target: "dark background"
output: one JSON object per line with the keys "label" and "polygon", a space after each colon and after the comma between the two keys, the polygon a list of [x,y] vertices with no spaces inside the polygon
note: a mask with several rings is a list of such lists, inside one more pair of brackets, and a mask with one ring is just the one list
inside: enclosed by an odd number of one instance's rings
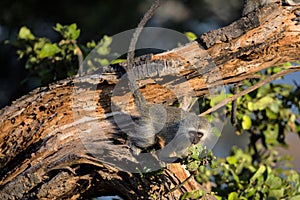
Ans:
{"label": "dark background", "polygon": [[[7,40],[12,41],[16,40],[19,29],[23,26],[28,26],[37,37],[45,37],[49,38],[54,42],[59,39],[57,34],[53,29],[56,23],[60,23],[65,26],[76,22],[80,30],[81,28],[81,34],[79,38],[79,43],[85,44],[89,41],[94,40],[98,41],[105,34],[110,36],[129,29],[135,28],[143,15],[153,2],[149,0],[140,1],[142,0],[94,1],[80,1],[76,0],[52,1],[22,0],[24,1],[1,0],[0,5],[0,104],[0,108],[10,104],[14,100],[29,92],[31,90],[39,86],[36,81],[22,82],[28,75],[27,71],[24,68],[24,61],[18,59],[16,53],[16,49],[8,44],[3,43]],[[181,32],[191,31],[199,35],[210,30],[226,25],[240,17],[242,5],[240,0],[228,0],[230,1],[210,0],[161,0],[161,5],[147,26],[152,26],[168,28]]]}

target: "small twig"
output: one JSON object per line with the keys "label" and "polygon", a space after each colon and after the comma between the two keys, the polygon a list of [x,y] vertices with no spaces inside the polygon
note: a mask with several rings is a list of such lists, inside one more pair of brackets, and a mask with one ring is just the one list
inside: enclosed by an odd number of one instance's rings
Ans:
{"label": "small twig", "polygon": [[294,66],[282,71],[278,73],[266,78],[258,83],[248,88],[243,91],[228,98],[222,101],[213,107],[202,113],[198,116],[204,116],[217,110],[225,105],[230,102],[231,102],[236,99],[253,91],[257,89],[265,84],[270,82],[282,76],[286,75],[290,73],[295,72],[300,70],[300,66]]}
{"label": "small twig", "polygon": [[[232,105],[231,116],[231,123],[234,124],[236,123],[236,119],[237,105],[237,101],[236,99],[232,101]],[[235,83],[234,85],[234,89],[233,93],[234,95],[238,93],[239,85],[239,83]]]}
{"label": "small twig", "polygon": [[187,178],[178,185],[177,185],[165,193],[166,194],[172,193],[178,189],[180,189],[183,185],[184,187],[184,184],[188,182],[194,175],[192,174],[190,174],[188,178]]}

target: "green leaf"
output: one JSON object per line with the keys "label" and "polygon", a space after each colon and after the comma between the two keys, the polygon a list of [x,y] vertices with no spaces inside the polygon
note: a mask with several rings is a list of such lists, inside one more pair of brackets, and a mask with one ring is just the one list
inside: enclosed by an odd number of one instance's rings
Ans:
{"label": "green leaf", "polygon": [[94,61],[98,63],[102,66],[104,66],[109,65],[109,61],[107,59],[103,58],[104,59],[98,58],[93,59],[96,60]]}
{"label": "green leaf", "polygon": [[266,116],[270,119],[277,119],[277,117],[278,117],[276,113],[275,113],[269,109],[266,109]]}
{"label": "green leaf", "polygon": [[254,195],[256,191],[256,188],[250,187],[252,188],[250,188],[244,192],[246,192],[246,197],[248,198]]}
{"label": "green leaf", "polygon": [[279,141],[277,141],[279,130],[279,126],[278,124],[272,125],[274,124],[268,124],[267,127],[267,129],[263,131],[263,133],[265,136],[265,138],[267,145],[273,145],[277,143]]}
{"label": "green leaf", "polygon": [[247,115],[244,115],[242,119],[242,128],[245,130],[249,130],[251,128],[252,124],[251,118]]}
{"label": "green leaf", "polygon": [[117,59],[115,60],[114,60],[110,63],[113,64],[117,64],[123,62],[127,61],[125,60],[127,59]]}
{"label": "green leaf", "polygon": [[254,105],[256,105],[252,102],[248,102],[247,107],[249,111],[255,111],[256,110]]}
{"label": "green leaf", "polygon": [[267,185],[272,189],[276,189],[280,188],[282,184],[282,180],[278,177],[277,177],[272,174],[270,174],[267,179],[265,183]]}
{"label": "green leaf", "polygon": [[264,85],[264,86],[259,88],[257,91],[257,93],[256,98],[260,98],[264,97],[268,95],[270,91],[270,86],[271,88],[270,84],[266,84],[268,85]]}
{"label": "green leaf", "polygon": [[273,103],[269,104],[268,108],[269,107],[274,113],[279,113],[279,108],[281,104],[281,101],[279,100],[274,101]]}
{"label": "green leaf", "polygon": [[97,45],[95,41],[90,41],[92,42],[87,42],[86,46],[87,48],[91,48],[92,49],[96,47],[96,45]]}
{"label": "green leaf", "polygon": [[[277,66],[273,68],[273,72],[276,73],[280,72],[282,70],[281,67]],[[285,66],[291,66],[291,63],[288,64],[289,63],[285,63],[288,65]]]}
{"label": "green leaf", "polygon": [[199,199],[204,196],[206,192],[203,190],[197,190],[189,192],[188,192],[184,194],[181,198],[182,200],[187,199]]}
{"label": "green leaf", "polygon": [[200,161],[195,161],[188,163],[187,168],[189,171],[196,171],[198,168],[200,164]]}
{"label": "green leaf", "polygon": [[110,46],[112,42],[112,38],[106,35],[105,35],[100,41],[96,48],[97,48],[97,53],[100,55],[108,55],[110,53],[110,49],[109,46]]}
{"label": "green leaf", "polygon": [[35,37],[31,32],[29,28],[28,30],[28,28],[24,26],[22,27],[21,28],[18,35],[19,39],[30,40],[34,40],[35,38]]}
{"label": "green leaf", "polygon": [[79,37],[80,33],[80,31],[81,30],[77,29],[77,24],[74,23],[69,26],[69,31],[71,39],[75,40]]}
{"label": "green leaf", "polygon": [[190,192],[186,192],[181,198],[181,200],[190,199],[191,197],[191,193]]}
{"label": "green leaf", "polygon": [[100,61],[100,65],[102,66],[106,66],[109,65],[109,61],[105,58],[103,59],[98,60]]}
{"label": "green leaf", "polygon": [[258,101],[255,103],[255,105],[258,109],[259,110],[263,110],[274,102],[274,99],[269,96],[264,96],[266,97],[263,97]]}
{"label": "green leaf", "polygon": [[231,192],[228,196],[228,200],[238,200],[239,198],[238,197],[238,193],[234,192]]}
{"label": "green leaf", "polygon": [[64,28],[63,27],[60,23],[57,23],[55,28],[53,29],[59,32],[60,31]]}
{"label": "green leaf", "polygon": [[257,179],[262,176],[266,169],[267,168],[263,165],[261,165],[254,175],[250,178],[250,182],[253,182]]}
{"label": "green leaf", "polygon": [[[287,62],[282,65],[288,67],[292,66],[292,63],[291,62]],[[278,66],[278,68],[279,68],[279,67]]]}
{"label": "green leaf", "polygon": [[59,52],[60,52],[60,48],[55,44],[52,44],[48,43],[44,45],[41,50],[39,54],[39,57],[42,58],[50,57],[54,55]]}
{"label": "green leaf", "polygon": [[220,196],[215,195],[213,196],[217,199],[215,200],[222,200],[222,197]]}
{"label": "green leaf", "polygon": [[46,44],[51,42],[45,38],[40,38],[34,43],[33,48],[33,50],[38,54],[40,51],[45,45]]}
{"label": "green leaf", "polygon": [[280,199],[284,196],[284,189],[282,188],[280,189],[274,190],[270,190],[269,193],[268,197],[270,198],[271,196],[273,200],[273,198]]}
{"label": "green leaf", "polygon": [[228,156],[227,158],[226,156],[226,160],[230,165],[234,165],[238,162],[237,161],[236,157],[232,156]]}
{"label": "green leaf", "polygon": [[77,25],[78,24],[74,23],[68,26],[64,26],[58,23],[57,23],[55,28],[53,29],[60,33],[63,37],[63,38],[71,40],[75,40],[79,37],[80,33],[80,29],[77,29]]}
{"label": "green leaf", "polygon": [[298,183],[299,185],[300,181],[300,175],[298,173],[294,172],[291,176],[288,177],[290,181],[294,183]]}
{"label": "green leaf", "polygon": [[300,200],[300,195],[297,195],[292,197],[291,196],[290,200]]}
{"label": "green leaf", "polygon": [[223,100],[226,99],[226,94],[224,90],[219,94],[217,95],[211,95],[210,98],[211,102],[210,100],[210,104],[212,107]]}
{"label": "green leaf", "polygon": [[186,37],[187,37],[189,41],[193,41],[197,39],[196,33],[195,35],[193,32],[186,32],[184,33]]}

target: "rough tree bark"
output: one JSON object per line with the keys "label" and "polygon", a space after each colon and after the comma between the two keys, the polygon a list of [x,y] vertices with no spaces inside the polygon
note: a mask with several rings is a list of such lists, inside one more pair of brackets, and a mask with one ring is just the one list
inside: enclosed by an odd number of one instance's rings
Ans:
{"label": "rough tree bark", "polygon": [[[0,199],[76,199],[102,195],[117,194],[126,199],[156,198],[161,199],[178,199],[184,192],[204,187],[192,180],[174,192],[165,194],[170,189],[177,185],[188,176],[180,164],[170,164],[162,173],[143,175],[124,171],[117,166],[112,158],[116,158],[128,164],[136,162],[130,158],[130,151],[122,139],[116,139],[114,134],[118,133],[111,114],[111,99],[113,90],[119,77],[115,75],[103,76],[101,80],[86,75],[81,77],[73,77],[33,91],[0,111]],[[149,63],[154,62],[162,62],[166,68],[173,68],[186,78],[198,96],[207,94],[207,88],[215,85],[235,83],[250,77],[256,72],[274,65],[279,65],[289,61],[300,60],[300,27],[299,22],[300,6],[282,6],[278,4],[270,4],[234,22],[229,26],[203,34],[198,40],[176,49],[156,55],[150,55],[144,60],[139,62]],[[138,81],[144,85],[142,91],[148,102],[172,104],[175,100],[175,96],[168,90],[161,86],[156,84],[150,79]],[[106,152],[96,151],[91,153],[83,140],[89,141],[89,145],[105,147]],[[115,97],[115,102],[122,102],[125,95]],[[76,113],[84,107],[84,119]],[[128,106],[128,110],[134,110],[134,105],[131,99]],[[165,81],[165,84],[181,85],[179,83]],[[84,130],[87,135],[78,134]],[[124,68],[127,63],[122,63]],[[107,70],[112,70],[108,65]],[[111,83],[112,78],[115,82]]]}

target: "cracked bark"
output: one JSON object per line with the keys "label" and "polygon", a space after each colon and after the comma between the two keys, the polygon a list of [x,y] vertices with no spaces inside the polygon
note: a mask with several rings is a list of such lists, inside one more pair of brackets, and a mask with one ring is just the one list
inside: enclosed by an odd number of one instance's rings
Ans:
{"label": "cracked bark", "polygon": [[[137,173],[128,173],[119,168],[110,158],[117,158],[128,163],[133,162],[130,158],[130,151],[122,139],[116,140],[114,136],[118,131],[112,122],[111,109],[111,98],[112,92],[118,79],[117,75],[104,75],[102,82],[98,79],[94,80],[90,75],[63,80],[43,88],[39,88],[13,102],[11,106],[5,108],[0,111],[0,199],[76,199],[97,196],[118,194],[126,199],[138,199],[156,197],[160,199],[178,199],[184,192],[205,187],[192,180],[173,193],[164,195],[166,191],[183,181],[188,176],[179,163],[170,164],[163,173],[142,176]],[[162,62],[169,68],[174,68],[187,79],[190,85],[196,92],[196,96],[207,95],[209,87],[217,85],[235,83],[252,76],[256,72],[269,67],[282,64],[286,62],[299,60],[300,50],[300,28],[299,24],[300,6],[281,6],[277,4],[271,4],[236,21],[226,27],[203,34],[198,40],[167,52],[155,55],[149,55],[147,62]],[[139,81],[141,85],[146,85],[141,89],[148,102],[172,104],[175,100],[174,94],[161,85],[155,84],[152,78]],[[97,150],[92,154],[87,150],[85,140],[95,146],[105,146],[108,150],[105,155]],[[101,124],[101,128],[82,137],[81,130],[88,130]],[[116,102],[122,102],[127,94],[112,98]],[[173,82],[164,81],[164,86],[169,84],[177,86],[181,84],[173,80]],[[131,99],[127,105],[128,110],[135,110]],[[86,118],[82,119],[82,113],[77,113],[83,106]],[[121,63],[126,69],[126,63]]]}

